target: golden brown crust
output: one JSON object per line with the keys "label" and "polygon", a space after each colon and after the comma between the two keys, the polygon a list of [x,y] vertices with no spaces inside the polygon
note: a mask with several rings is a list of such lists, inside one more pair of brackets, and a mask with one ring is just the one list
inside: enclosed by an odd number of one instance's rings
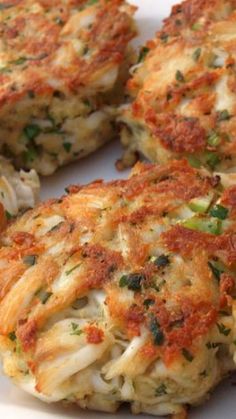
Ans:
{"label": "golden brown crust", "polygon": [[[214,350],[222,343],[225,347],[227,361],[231,356],[228,349],[234,338],[232,313],[235,288],[236,251],[234,229],[235,219],[225,203],[228,195],[221,184],[219,177],[212,176],[205,170],[194,169],[183,159],[164,166],[138,163],[129,180],[117,180],[106,183],[99,179],[88,185],[68,187],[68,194],[60,199],[46,202],[24,215],[9,226],[2,236],[2,247],[0,251],[0,318],[0,334],[12,356],[26,363],[29,379],[34,379],[36,394],[54,398],[56,391],[62,391],[63,398],[67,398],[72,385],[83,387],[76,382],[85,374],[96,374],[93,368],[98,368],[99,373],[105,374],[108,381],[118,376],[131,380],[153,379],[151,373],[161,367],[174,387],[171,394],[177,394],[172,375],[176,369],[190,375],[191,384],[193,374],[198,385],[202,386],[201,397],[186,395],[190,403],[199,399],[220,379],[225,359],[221,360],[222,354]],[[199,375],[212,364],[220,370],[217,380],[213,376],[205,388],[205,374]],[[77,391],[74,401],[82,403],[83,398]],[[155,377],[154,384],[160,391],[164,388]],[[23,374],[15,367],[19,383]],[[88,364],[82,368],[78,367],[84,358]],[[124,367],[122,361],[127,355],[128,360]],[[147,407],[142,407],[147,413],[150,406],[147,401]],[[22,352],[15,352],[19,345]],[[157,406],[161,405],[161,401],[156,400]],[[173,408],[168,408],[170,412],[177,411]],[[226,321],[223,313],[228,312]],[[92,358],[99,352],[98,358]]]}
{"label": "golden brown crust", "polygon": [[[52,93],[55,89],[48,82],[51,77],[60,80],[62,90],[76,92],[94,80],[101,70],[124,60],[124,55],[127,44],[135,33],[130,30],[130,19],[126,13],[119,12],[119,8],[122,4],[123,0],[117,0],[110,2],[100,1],[95,23],[92,27],[92,31],[84,28],[81,39],[87,46],[88,50],[96,50],[92,61],[88,61],[84,58],[80,58],[74,50],[70,58],[70,67],[65,71],[64,67],[56,63],[55,59],[57,51],[69,44],[70,37],[77,37],[71,24],[67,29],[66,24],[71,18],[73,13],[87,7],[87,1],[56,2],[27,0],[28,1],[6,2],[7,8],[2,10],[1,33],[1,38],[6,47],[5,64],[6,71],[1,72],[0,77],[1,84],[0,95],[0,105],[11,104],[17,101],[29,91],[42,96]],[[37,11],[33,11],[32,5],[36,7]],[[20,76],[19,83],[15,81]],[[29,31],[29,21],[31,26]],[[80,19],[78,16],[78,24]],[[19,69],[22,71],[20,75]]]}
{"label": "golden brown crust", "polygon": [[175,226],[167,232],[163,234],[163,239],[165,243],[169,250],[173,251],[177,251],[185,256],[189,254],[193,254],[197,251],[199,251],[202,249],[207,250],[210,256],[216,256],[220,255],[223,259],[226,264],[230,266],[236,262],[236,243],[235,245],[236,238],[235,233],[225,234],[219,237],[214,235],[203,233],[198,231],[190,230],[184,227],[180,226]]}
{"label": "golden brown crust", "polygon": [[206,133],[204,129],[200,126],[199,121],[195,118],[189,118],[179,117],[173,114],[167,114],[159,117],[157,116],[156,122],[154,130],[154,134],[161,138],[161,142],[163,146],[178,153],[182,153],[186,152],[191,153],[198,152],[204,150],[206,143]]}
{"label": "golden brown crust", "polygon": [[236,2],[228,0],[197,1],[193,0],[187,0],[173,8],[170,18],[166,19],[162,29],[153,40],[149,41],[141,52],[138,64],[133,70],[132,76],[127,85],[128,92],[132,100],[130,105],[122,109],[120,120],[122,124],[122,141],[127,150],[124,157],[124,161],[128,161],[128,156],[136,150],[152,161],[160,163],[167,163],[170,159],[188,157],[198,168],[202,165],[206,166],[211,170],[217,168],[222,171],[234,168],[236,155],[235,138],[236,97],[235,92],[235,38]]}
{"label": "golden brown crust", "polygon": [[34,168],[39,174],[50,175],[60,166],[84,157],[114,138],[116,134],[115,119],[115,107],[123,102],[125,85],[132,59],[132,50],[128,43],[137,33],[132,17],[136,9],[123,0],[108,1],[104,0],[49,1],[25,0],[1,9],[0,20],[0,125],[1,153],[12,159],[17,167]]}

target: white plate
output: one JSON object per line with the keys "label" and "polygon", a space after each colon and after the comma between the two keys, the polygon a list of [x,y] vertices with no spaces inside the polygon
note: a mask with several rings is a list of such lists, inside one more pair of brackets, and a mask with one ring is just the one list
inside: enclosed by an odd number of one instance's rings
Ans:
{"label": "white plate", "polygon": [[[121,174],[117,173],[114,167],[115,160],[121,155],[121,149],[118,143],[112,143],[88,158],[62,169],[53,176],[42,180],[42,198],[45,199],[62,195],[65,187],[69,184],[82,183],[87,183],[96,178],[100,178],[109,179],[126,176],[126,172]],[[115,416],[89,412],[82,412],[76,408],[66,409],[58,405],[47,405],[22,392],[18,389],[5,377],[0,377],[0,417],[3,419],[5,414],[7,419],[59,419],[63,418],[92,419],[113,419]],[[235,390],[232,385],[233,379],[229,379],[220,386],[214,393],[210,400],[201,407],[191,410],[190,419],[235,419],[236,415],[236,405]],[[163,18],[169,14],[171,6],[176,2],[172,0],[129,0],[140,7],[137,16],[138,23],[140,30],[140,36],[136,44],[141,44],[142,41],[152,37],[157,29],[160,25]],[[119,416],[123,419],[131,419],[131,415],[125,410],[121,410]]]}

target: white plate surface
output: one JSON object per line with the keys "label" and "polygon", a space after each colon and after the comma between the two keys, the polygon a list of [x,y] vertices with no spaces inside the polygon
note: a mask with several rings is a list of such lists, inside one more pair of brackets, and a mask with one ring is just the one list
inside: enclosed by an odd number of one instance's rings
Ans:
{"label": "white plate surface", "polygon": [[[119,416],[123,419],[133,419],[127,410],[122,410],[114,416],[90,412],[83,412],[74,408],[69,409],[58,405],[48,405],[43,403],[17,389],[7,378],[0,376],[0,418],[13,419],[59,419],[63,418],[92,419],[112,419]],[[126,176],[126,172],[121,174],[116,171],[114,165],[115,161],[121,154],[121,148],[118,143],[114,143],[105,147],[91,156],[79,162],[62,169],[51,177],[42,180],[42,199],[52,198],[62,195],[67,184],[87,183],[96,178],[103,178],[107,180]],[[210,400],[201,407],[191,410],[190,419],[236,419],[236,403],[235,390],[236,376],[223,383],[214,393]],[[144,41],[152,37],[157,29],[161,25],[161,20],[169,14],[171,7],[176,1],[170,0],[129,0],[140,8],[136,15],[139,26],[140,35],[134,44],[139,45]],[[146,414],[144,418],[149,418]]]}

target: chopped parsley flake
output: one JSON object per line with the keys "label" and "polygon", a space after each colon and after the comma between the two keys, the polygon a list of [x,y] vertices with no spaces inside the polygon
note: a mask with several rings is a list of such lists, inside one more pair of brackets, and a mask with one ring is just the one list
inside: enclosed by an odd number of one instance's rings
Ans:
{"label": "chopped parsley flake", "polygon": [[36,264],[37,260],[37,256],[35,255],[28,255],[23,258],[23,263],[29,266],[32,266]]}
{"label": "chopped parsley flake", "polygon": [[154,342],[155,345],[160,346],[164,343],[164,338],[165,340],[164,334],[162,331],[158,322],[157,319],[153,318],[151,321],[150,326],[150,330],[153,336]]}
{"label": "chopped parsley flake", "polygon": [[165,267],[170,264],[170,261],[168,256],[163,254],[158,257],[154,259],[153,258],[153,263],[158,267]]}
{"label": "chopped parsley flake", "polygon": [[221,323],[222,324],[217,323],[217,325],[219,332],[225,336],[229,336],[230,332],[231,334],[231,329],[226,327],[225,325]]}
{"label": "chopped parsley flake", "polygon": [[59,223],[52,227],[49,231],[50,232],[56,231],[62,226],[63,222],[63,221]]}
{"label": "chopped parsley flake", "polygon": [[214,147],[218,146],[220,142],[220,138],[218,134],[214,131],[213,130],[209,136],[207,141],[210,146]]}
{"label": "chopped parsley flake", "polygon": [[221,344],[220,343],[212,342],[207,342],[206,347],[209,349],[214,349],[218,348]]}
{"label": "chopped parsley flake", "polygon": [[208,262],[208,265],[216,279],[218,280],[216,281],[220,281],[220,279],[221,275],[224,271],[211,262]]}
{"label": "chopped parsley flake", "polygon": [[15,341],[16,339],[16,335],[14,331],[12,333],[11,331],[8,335],[8,336],[11,341]]}
{"label": "chopped parsley flake", "polygon": [[209,233],[211,234],[218,235],[221,233],[222,225],[221,221],[219,219],[206,217],[197,215],[198,216],[192,216],[194,217],[188,219],[182,223],[183,226],[190,229]]}
{"label": "chopped parsley flake", "polygon": [[46,303],[51,296],[52,296],[52,292],[42,291],[44,290],[39,290],[36,294],[36,295],[40,300],[43,305],[46,304]]}
{"label": "chopped parsley flake", "polygon": [[192,155],[193,156],[188,156],[187,161],[188,159],[188,163],[191,164],[189,165],[195,168],[200,168],[201,166],[201,161],[199,159]]}
{"label": "chopped parsley flake", "polygon": [[185,83],[185,79],[183,73],[179,70],[177,70],[176,73],[175,78],[176,76],[176,80],[183,83],[184,81]]}
{"label": "chopped parsley flake", "polygon": [[64,22],[59,15],[57,18],[56,16],[54,20],[55,22],[55,23],[61,26],[65,23]]}
{"label": "chopped parsley flake", "polygon": [[24,64],[27,60],[27,58],[25,57],[19,57],[18,59],[10,62],[12,64],[16,65],[20,65]]}
{"label": "chopped parsley flake", "polygon": [[194,52],[192,56],[193,60],[196,62],[198,61],[201,55],[202,50],[200,49],[202,48],[197,48]]}
{"label": "chopped parsley flake", "polygon": [[80,326],[76,323],[72,322],[71,324],[71,328],[72,330],[70,334],[70,335],[74,335],[79,336],[84,332],[78,327]]}
{"label": "chopped parsley flake", "polygon": [[148,298],[149,299],[145,299],[143,303],[143,304],[147,309],[151,306],[155,304],[155,300]]}
{"label": "chopped parsley flake", "polygon": [[169,38],[169,35],[165,33],[161,34],[160,38],[163,43],[167,43]]}
{"label": "chopped parsley flake", "polygon": [[155,396],[160,397],[167,394],[167,388],[165,384],[164,383],[160,385],[155,391]]}
{"label": "chopped parsley flake", "polygon": [[23,131],[27,139],[31,141],[35,139],[41,132],[41,128],[36,124],[30,124],[26,126],[25,127]]}
{"label": "chopped parsley flake", "polygon": [[196,23],[193,24],[191,28],[193,31],[197,31],[201,29],[202,27],[202,25],[201,24],[196,22]]}
{"label": "chopped parsley flake", "polygon": [[87,6],[93,5],[98,3],[98,0],[88,0],[87,2]]}
{"label": "chopped parsley flake", "polygon": [[220,205],[215,205],[210,211],[210,215],[213,217],[217,218],[221,220],[225,220],[228,216],[229,210],[226,208]]}
{"label": "chopped parsley flake", "polygon": [[80,263],[76,265],[70,269],[71,270],[66,271],[66,274],[67,276],[74,272],[79,266],[80,268],[81,263]]}
{"label": "chopped parsley flake", "polygon": [[228,111],[229,110],[224,110],[220,112],[219,112],[218,116],[218,120],[219,122],[229,120],[231,117]]}
{"label": "chopped parsley flake", "polygon": [[24,161],[28,163],[28,162],[32,162],[36,159],[37,155],[37,151],[34,147],[30,147],[23,153],[23,157]]}
{"label": "chopped parsley flake", "polygon": [[120,278],[119,285],[121,288],[128,287],[129,290],[136,291],[140,291],[141,289],[141,282],[146,279],[145,278],[144,275],[137,273],[132,273],[134,274],[124,275]]}
{"label": "chopped parsley flake", "polygon": [[217,153],[212,152],[208,152],[206,158],[206,162],[212,170],[215,169],[216,166],[220,163],[220,159]]}
{"label": "chopped parsley flake", "polygon": [[142,62],[143,62],[150,50],[149,48],[145,47],[143,47],[140,52],[138,59],[138,64]]}
{"label": "chopped parsley flake", "polygon": [[68,142],[64,142],[66,143],[63,143],[63,147],[68,154],[71,150],[72,146],[72,144]]}
{"label": "chopped parsley flake", "polygon": [[10,220],[15,217],[11,214],[11,213],[6,210],[5,213],[5,217],[6,215],[7,220]]}
{"label": "chopped parsley flake", "polygon": [[13,71],[7,67],[3,67],[1,68],[0,69],[0,74],[10,73]]}

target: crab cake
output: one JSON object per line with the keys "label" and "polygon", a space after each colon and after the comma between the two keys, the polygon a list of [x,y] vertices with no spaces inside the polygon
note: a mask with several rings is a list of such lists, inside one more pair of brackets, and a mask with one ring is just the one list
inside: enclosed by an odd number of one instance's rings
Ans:
{"label": "crab cake", "polygon": [[188,0],[174,7],[171,16],[166,20],[162,29],[153,40],[149,41],[141,51],[138,63],[132,70],[132,77],[128,83],[128,90],[132,100],[130,104],[122,109],[120,118],[122,122],[122,141],[127,150],[123,160],[125,165],[132,163],[134,151],[142,152],[150,161],[165,163],[174,158],[181,158],[186,157],[195,167],[206,166],[211,170],[216,168],[222,171],[235,170],[236,164],[236,55],[235,51],[236,31],[236,0]]}
{"label": "crab cake", "polygon": [[192,168],[186,161],[179,160],[164,166],[138,164],[128,180],[119,180],[107,183],[97,181],[86,186],[71,186],[64,197],[44,203],[20,217],[5,230],[1,236],[0,265],[0,348],[5,373],[20,387],[46,402],[66,401],[84,408],[113,412],[124,402],[129,402],[134,413],[141,412],[158,415],[185,413],[185,404],[195,405],[203,401],[215,385],[230,371],[235,369],[236,310],[235,299],[236,247],[235,243],[236,197],[235,175],[213,176],[206,171]]}
{"label": "crab cake", "polygon": [[126,81],[131,54],[128,43],[136,35],[132,15],[135,9],[122,0],[87,0],[2,0],[0,5],[0,150],[7,156],[13,158],[18,167],[33,168],[43,175],[50,175],[60,166],[89,154],[114,137],[115,132],[114,123],[115,105],[121,103],[123,95],[123,86]]}
{"label": "crab cake", "polygon": [[[40,186],[38,177],[36,173],[33,169],[29,172],[24,172],[22,169],[19,173],[15,170],[9,161],[0,156],[0,202],[5,210],[7,219],[18,214],[18,212],[29,208],[33,208],[37,201]],[[0,219],[2,218],[2,210],[1,212]]]}

